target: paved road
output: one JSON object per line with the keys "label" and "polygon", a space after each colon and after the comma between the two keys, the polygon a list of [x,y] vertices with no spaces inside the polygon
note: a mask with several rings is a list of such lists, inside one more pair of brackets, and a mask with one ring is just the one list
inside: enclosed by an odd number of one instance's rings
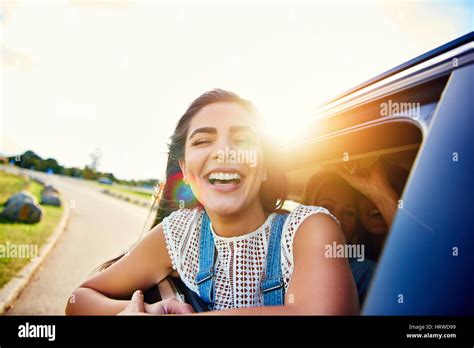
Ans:
{"label": "paved road", "polygon": [[6,314],[11,315],[27,314],[34,315],[64,314],[64,308],[71,293],[81,282],[87,278],[95,267],[104,261],[117,255],[123,250],[135,242],[140,232],[147,215],[147,209],[120,200],[101,193],[96,185],[76,179],[51,175],[39,174],[35,172],[35,175],[56,186],[62,191],[65,203],[70,205],[74,201],[71,207],[68,226],[55,247],[12,307]]}

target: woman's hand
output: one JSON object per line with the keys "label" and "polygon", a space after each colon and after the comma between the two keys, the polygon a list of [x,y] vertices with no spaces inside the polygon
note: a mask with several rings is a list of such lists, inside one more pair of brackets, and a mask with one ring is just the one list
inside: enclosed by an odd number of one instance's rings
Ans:
{"label": "woman's hand", "polygon": [[144,298],[143,294],[141,290],[136,290],[132,296],[131,300],[126,308],[121,312],[117,315],[152,315],[175,314],[188,314],[193,313],[192,307],[188,304],[179,301],[178,299],[172,298],[157,302],[153,304],[148,304],[144,302]]}
{"label": "woman's hand", "polygon": [[182,302],[175,298],[170,298],[165,300],[164,300],[151,304],[145,304],[145,311],[150,314],[156,314],[154,315],[165,314],[189,314],[194,313],[192,306],[186,303]]}
{"label": "woman's hand", "polygon": [[382,164],[378,159],[369,169],[362,169],[358,160],[352,161],[333,166],[333,169],[346,181],[357,190],[371,200],[375,202],[381,198],[380,195],[393,191],[386,172]]}
{"label": "woman's hand", "polygon": [[119,315],[147,315],[149,314],[145,312],[145,308],[144,297],[142,290],[138,290],[134,292],[130,301],[126,308],[121,312],[117,314]]}

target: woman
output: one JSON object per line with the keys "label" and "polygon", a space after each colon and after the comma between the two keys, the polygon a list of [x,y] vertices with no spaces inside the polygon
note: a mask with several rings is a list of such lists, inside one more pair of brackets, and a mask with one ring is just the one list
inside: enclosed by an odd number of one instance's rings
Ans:
{"label": "woman", "polygon": [[[178,163],[185,183],[189,185],[201,207],[177,209],[156,226],[125,256],[100,273],[85,281],[74,293],[66,308],[66,314],[150,314],[191,313],[190,307],[177,301],[162,301],[152,305],[144,304],[141,290],[149,288],[169,275],[179,276],[185,284],[207,302],[211,310],[203,314],[284,314],[333,314],[342,315],[358,313],[357,294],[347,259],[324,257],[325,244],[344,243],[344,236],[337,222],[325,208],[299,205],[290,215],[276,214],[284,199],[283,182],[275,182],[275,171],[266,147],[260,136],[258,115],[252,104],[233,93],[218,89],[203,94],[193,102],[179,121],[171,140],[168,166]],[[236,156],[226,158],[229,153],[256,155],[257,161],[235,161]]]}

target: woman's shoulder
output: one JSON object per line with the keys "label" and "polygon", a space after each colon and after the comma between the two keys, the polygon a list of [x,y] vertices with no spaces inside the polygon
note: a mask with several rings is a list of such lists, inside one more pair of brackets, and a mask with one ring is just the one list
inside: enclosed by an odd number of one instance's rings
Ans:
{"label": "woman's shoulder", "polygon": [[162,221],[162,225],[165,235],[173,244],[177,244],[181,240],[187,235],[193,232],[194,229],[193,226],[196,226],[196,223],[202,213],[202,208],[195,208],[193,209],[179,209],[173,212]]}
{"label": "woman's shoulder", "polygon": [[162,226],[169,255],[171,259],[173,269],[178,271],[183,281],[189,286],[192,277],[189,277],[189,270],[184,267],[183,261],[197,258],[193,253],[195,248],[189,248],[189,245],[194,243],[197,237],[197,228],[199,219],[202,214],[202,208],[195,208],[193,209],[180,209],[173,212],[167,217],[163,219]]}
{"label": "woman's shoulder", "polygon": [[[282,255],[282,273],[284,274],[285,284],[285,288],[287,288],[291,279],[294,265],[293,247],[296,233],[304,223],[306,221],[311,217],[323,214],[332,220],[332,219],[339,224],[338,220],[324,207],[299,204],[297,204],[289,213],[282,231],[281,249]],[[316,227],[314,230],[317,231]]]}
{"label": "woman's shoulder", "polygon": [[[282,246],[288,249],[292,249],[294,238],[297,232],[303,224],[307,225],[313,223],[319,224],[322,222],[320,217],[314,217],[317,215],[324,214],[329,223],[336,222],[339,227],[340,224],[336,217],[329,212],[326,208],[320,206],[316,206],[299,204],[290,212],[283,228],[283,241]],[[307,220],[312,220],[311,222]],[[308,221],[308,223],[304,222]]]}
{"label": "woman's shoulder", "polygon": [[198,208],[189,209],[187,208],[179,209],[174,211],[168,216],[163,219],[163,222],[167,221],[184,220],[191,219],[195,217],[196,215],[200,214],[202,209],[198,207]]}
{"label": "woman's shoulder", "polygon": [[290,211],[288,218],[287,227],[291,227],[292,224],[296,229],[300,225],[309,217],[316,214],[324,214],[332,218],[339,226],[340,224],[336,217],[327,209],[323,207],[319,206],[308,205],[298,204],[295,208]]}

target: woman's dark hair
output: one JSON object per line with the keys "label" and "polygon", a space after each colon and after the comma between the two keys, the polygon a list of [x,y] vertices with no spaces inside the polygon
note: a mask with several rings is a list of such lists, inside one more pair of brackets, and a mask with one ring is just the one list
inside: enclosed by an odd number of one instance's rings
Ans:
{"label": "woman's dark hair", "polygon": [[303,196],[303,204],[310,205],[315,205],[316,201],[322,193],[323,189],[329,186],[338,186],[347,187],[356,194],[358,191],[353,188],[341,177],[335,173],[327,171],[322,171],[312,176],[306,185],[305,190]]}
{"label": "woman's dark hair", "polygon": [[[254,105],[249,101],[240,97],[235,93],[221,89],[214,89],[203,94],[193,101],[186,111],[181,117],[170,140],[167,164],[166,169],[166,179],[161,198],[159,202],[156,217],[153,224],[153,227],[161,223],[164,218],[168,216],[173,212],[181,208],[194,208],[200,205],[188,186],[184,185],[182,181],[183,177],[179,164],[179,160],[183,160],[184,156],[186,141],[190,124],[193,118],[200,110],[209,105],[216,103],[235,103],[247,110],[257,118],[257,123],[260,124],[258,112]],[[286,198],[286,178],[272,153],[272,147],[266,139],[263,139],[263,150],[265,161],[267,168],[267,180],[262,183],[259,195],[261,203],[265,212],[269,213],[280,211]],[[122,255],[101,265],[98,269],[100,271],[108,267],[123,256]]]}

